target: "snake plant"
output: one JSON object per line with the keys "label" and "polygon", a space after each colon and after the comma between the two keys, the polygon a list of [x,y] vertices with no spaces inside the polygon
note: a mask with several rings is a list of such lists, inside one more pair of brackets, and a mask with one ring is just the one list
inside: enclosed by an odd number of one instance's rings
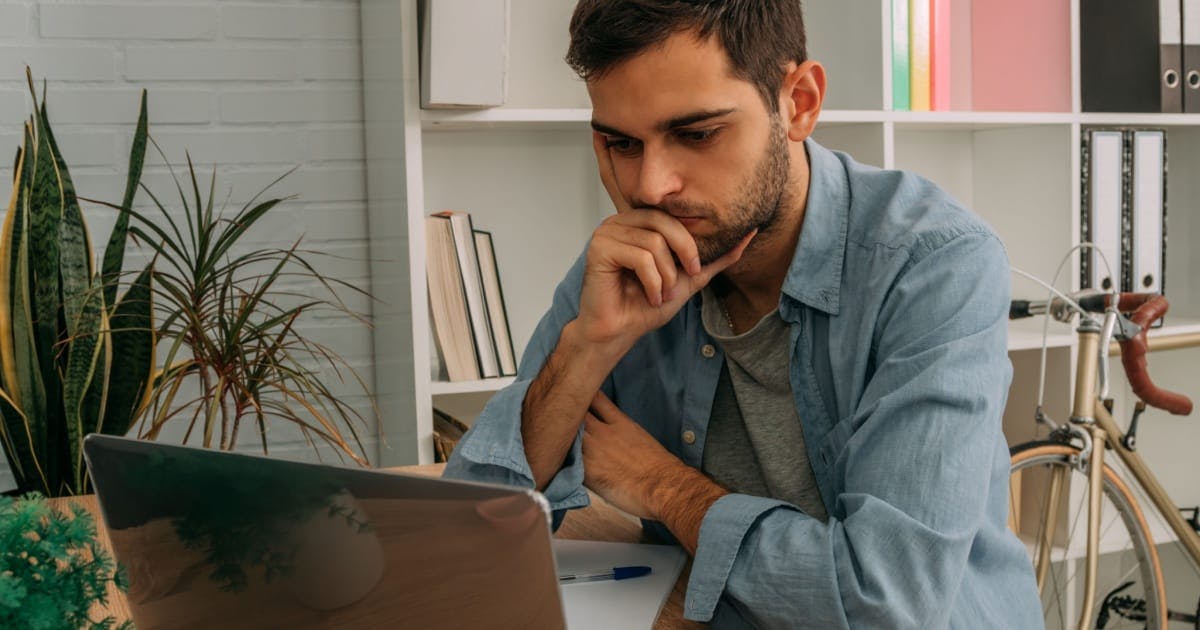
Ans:
{"label": "snake plant", "polygon": [[[87,492],[88,479],[81,449],[83,437],[91,432],[124,435],[148,399],[155,347],[149,268],[138,275],[121,297],[117,295],[129,225],[129,214],[121,213],[109,237],[101,264],[97,266],[73,181],[52,132],[44,97],[39,105],[31,74],[27,71],[34,112],[25,125],[23,146],[17,151],[12,191],[0,238],[0,439],[20,492],[38,491],[52,497]],[[143,91],[139,117],[131,150],[122,208],[130,209],[140,180],[147,139],[146,95]]]}

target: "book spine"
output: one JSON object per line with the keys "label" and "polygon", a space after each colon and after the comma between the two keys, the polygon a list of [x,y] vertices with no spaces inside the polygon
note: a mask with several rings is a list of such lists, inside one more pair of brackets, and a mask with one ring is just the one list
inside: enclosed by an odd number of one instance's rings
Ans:
{"label": "book spine", "polygon": [[951,31],[952,27],[951,16],[951,0],[932,0],[931,8],[930,43],[931,109],[935,111],[949,111],[951,107]]}
{"label": "book spine", "polygon": [[909,0],[892,0],[892,60],[893,111],[910,111],[909,43],[909,25],[908,12]]}
{"label": "book spine", "polygon": [[930,111],[931,107],[930,76],[930,8],[930,0],[909,0],[910,90],[910,100],[911,112]]}
{"label": "book spine", "polygon": [[477,358],[482,378],[491,378],[499,376],[499,366],[484,297],[477,253],[473,233],[470,215],[462,212],[455,212],[450,215],[455,245],[457,251],[466,298],[472,332],[476,342]]}

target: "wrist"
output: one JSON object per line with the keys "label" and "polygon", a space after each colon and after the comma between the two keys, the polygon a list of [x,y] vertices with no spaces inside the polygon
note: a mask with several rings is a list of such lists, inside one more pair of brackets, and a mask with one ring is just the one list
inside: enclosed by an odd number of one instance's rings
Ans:
{"label": "wrist", "polygon": [[599,370],[607,375],[632,347],[636,340],[623,335],[601,336],[590,334],[583,322],[579,318],[567,323],[562,332],[559,344],[574,361],[580,361]]}
{"label": "wrist", "polygon": [[694,521],[697,528],[704,515],[712,504],[729,492],[700,471],[680,461],[670,463],[652,477],[647,490],[646,504],[654,519],[668,526],[673,531],[688,524],[683,521]]}

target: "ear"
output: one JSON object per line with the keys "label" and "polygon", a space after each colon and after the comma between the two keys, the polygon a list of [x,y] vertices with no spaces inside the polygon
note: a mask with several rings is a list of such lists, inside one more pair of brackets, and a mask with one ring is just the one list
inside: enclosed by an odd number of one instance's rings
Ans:
{"label": "ear", "polygon": [[790,140],[801,143],[810,136],[817,123],[826,89],[826,78],[823,66],[818,62],[809,60],[799,65],[792,61],[787,64],[779,95],[780,112]]}

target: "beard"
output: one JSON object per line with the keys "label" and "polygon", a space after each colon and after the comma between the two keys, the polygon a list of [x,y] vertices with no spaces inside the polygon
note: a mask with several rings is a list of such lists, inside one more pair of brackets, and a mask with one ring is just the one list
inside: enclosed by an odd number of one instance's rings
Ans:
{"label": "beard", "polygon": [[723,217],[714,205],[679,202],[668,202],[660,207],[665,210],[691,216],[703,216],[717,225],[713,234],[695,237],[702,265],[708,265],[734,249],[748,234],[757,229],[760,237],[769,232],[777,223],[786,194],[790,167],[790,159],[780,116],[772,115],[768,139],[768,145],[750,177],[738,187],[735,201],[730,205],[728,216]]}

